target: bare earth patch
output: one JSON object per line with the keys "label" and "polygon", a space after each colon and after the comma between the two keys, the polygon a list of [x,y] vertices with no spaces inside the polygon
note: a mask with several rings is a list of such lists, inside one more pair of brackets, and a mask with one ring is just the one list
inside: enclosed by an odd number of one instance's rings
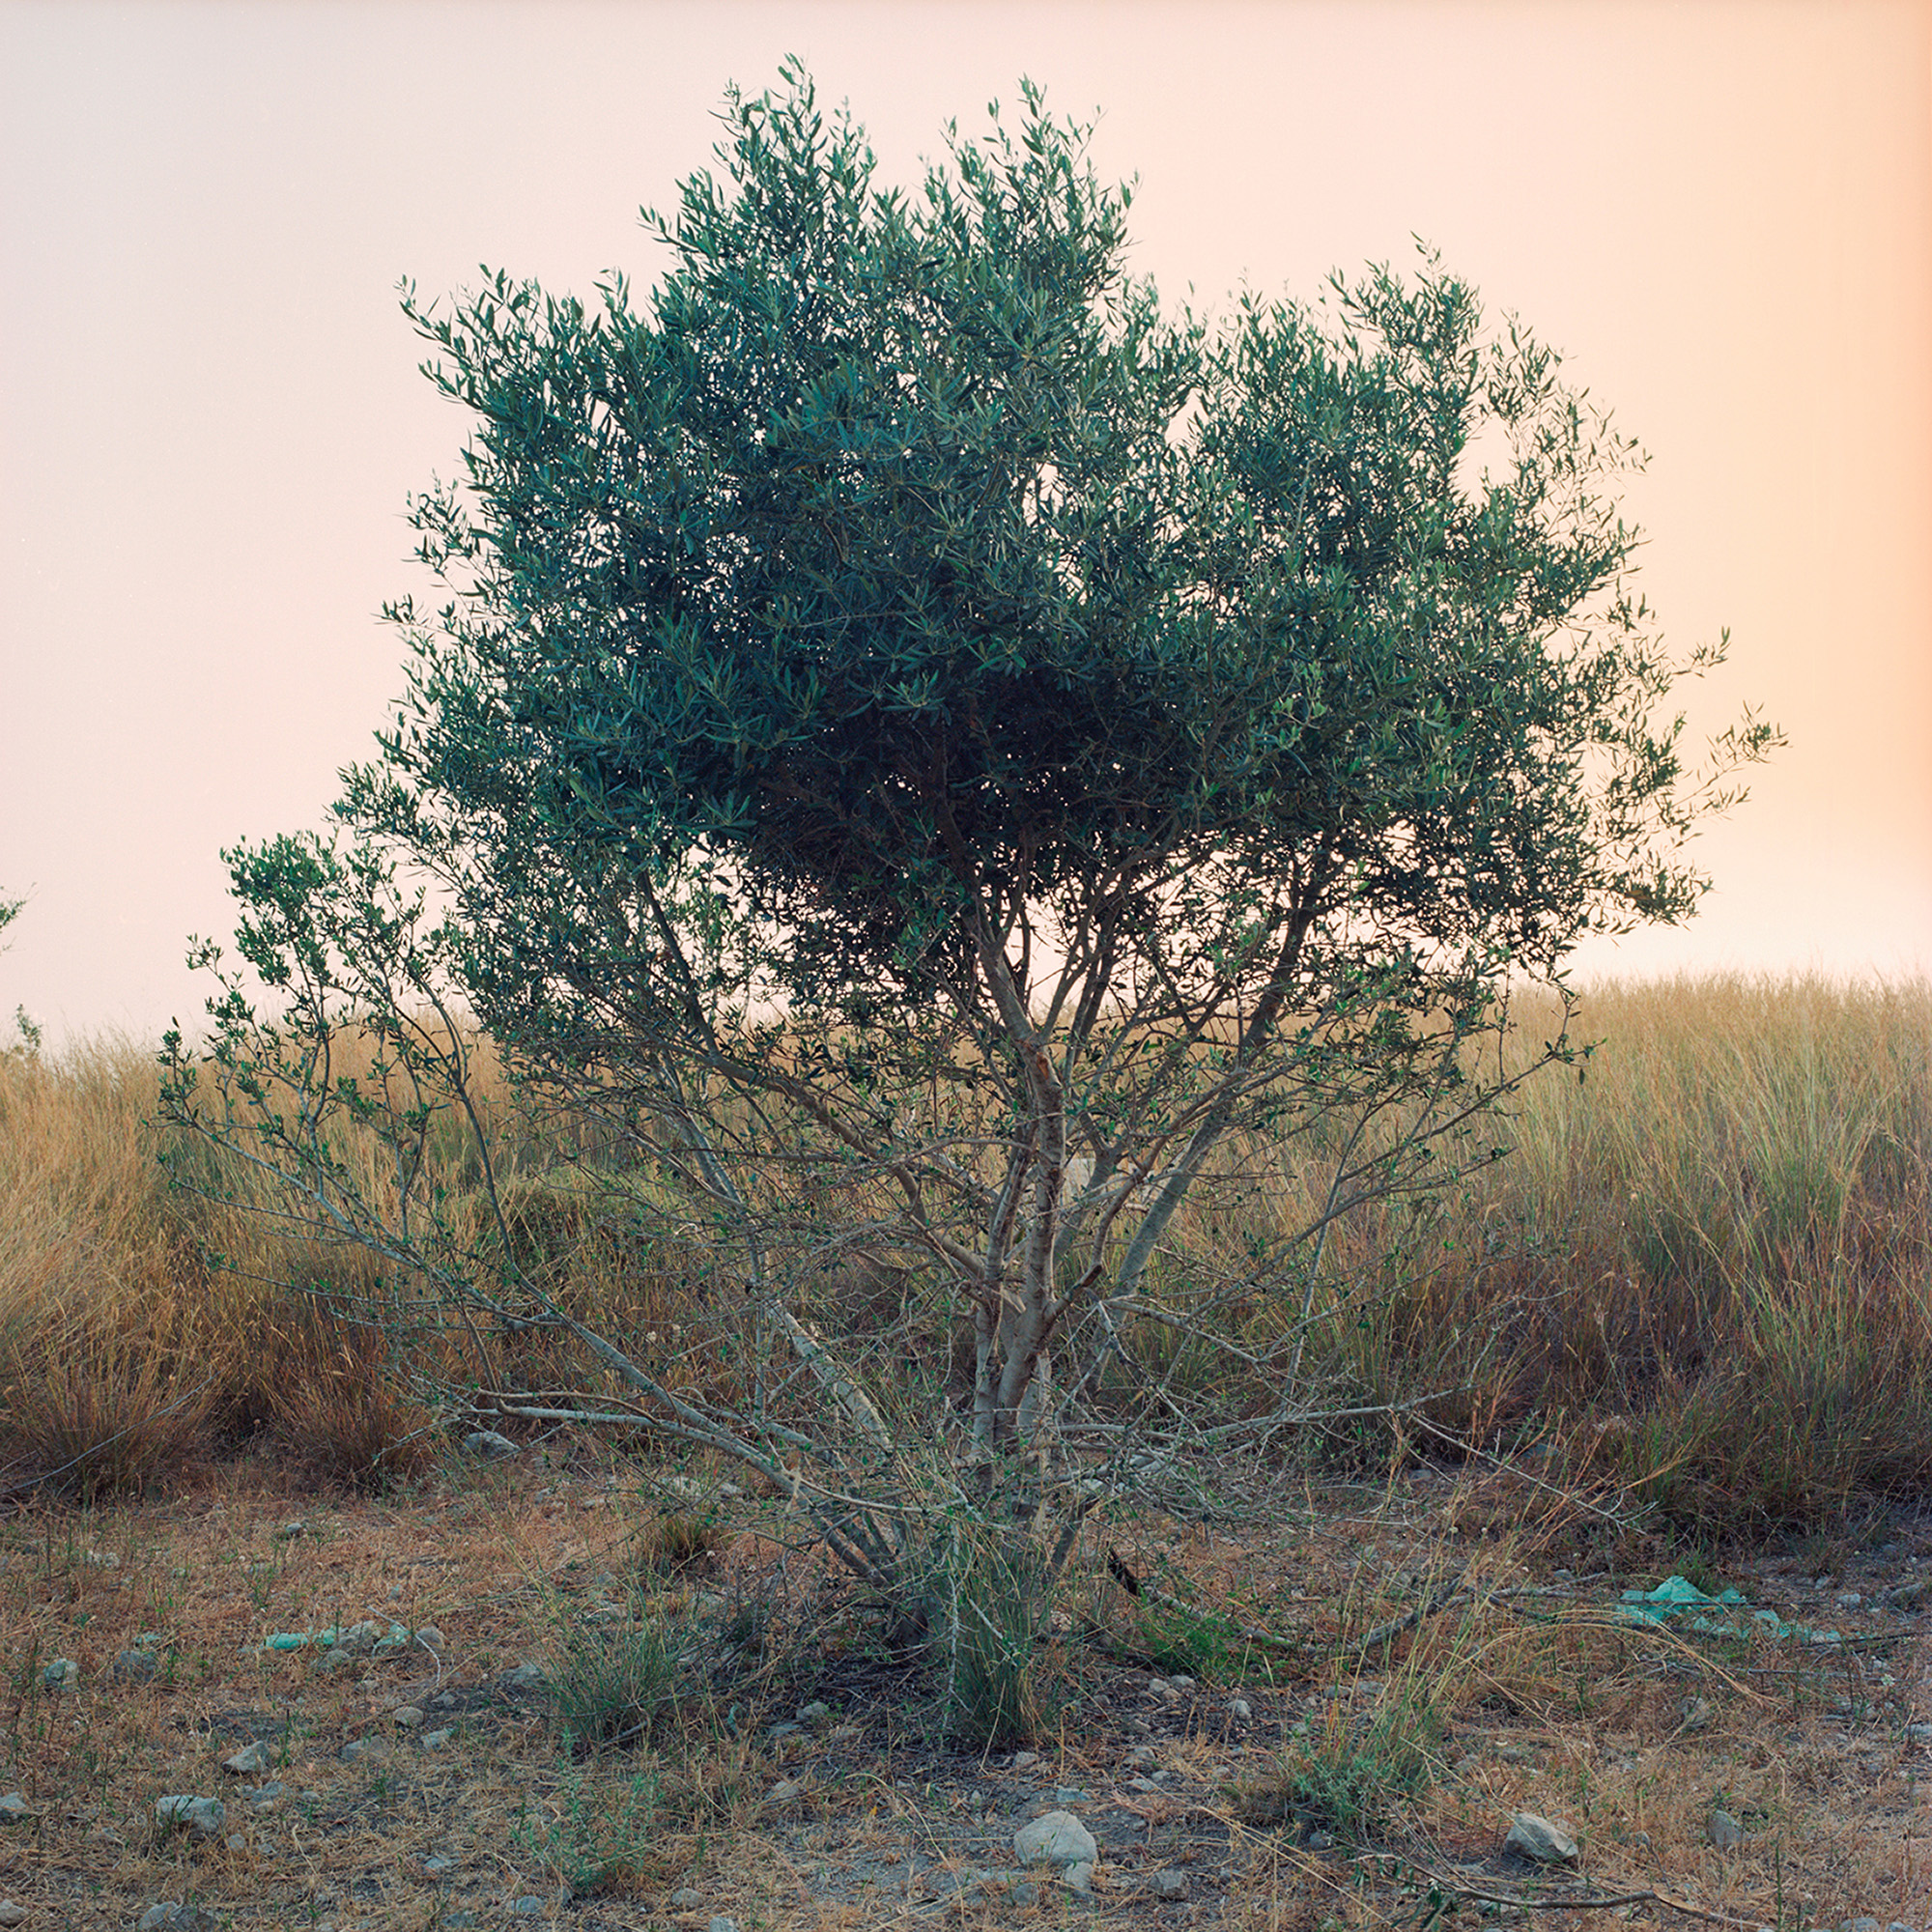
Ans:
{"label": "bare earth patch", "polygon": [[[1701,1570],[1693,1553],[1598,1527],[1586,1511],[1519,1478],[1411,1470],[1378,1489],[1317,1490],[1281,1480],[1112,1528],[1096,1516],[1089,1565],[1043,1651],[1036,1683],[1045,1719],[1029,1748],[972,1752],[945,1743],[934,1686],[869,1614],[795,1554],[771,1505],[743,1500],[676,1564],[640,1569],[639,1529],[666,1518],[636,1467],[526,1454],[500,1469],[454,1472],[406,1502],[299,1496],[275,1472],[244,1464],[165,1500],[83,1512],[37,1506],[0,1520],[0,1634],[6,1671],[0,1785],[24,1815],[0,1827],[0,1891],[33,1927],[129,1927],[171,1901],[178,1924],[358,1927],[582,1926],[871,1927],[900,1924],[1293,1927],[1480,1922],[1810,1925],[1932,1923],[1932,1522],[1892,1516],[1856,1544],[1813,1541]],[[573,1756],[536,1673],[555,1668],[559,1629],[622,1628],[639,1607],[697,1617],[739,1661],[714,1702],[623,1749]],[[1712,1633],[1631,1623],[1622,1597],[1689,1568],[1710,1593],[1734,1584],[1748,1601]],[[1092,1874],[1020,1863],[1014,1830],[1056,1808],[1083,1820],[1098,1849]],[[1538,1867],[1503,1850],[1520,1811],[1556,1821],[1580,1846],[1577,1861]],[[354,1657],[263,1642],[362,1622],[393,1644]],[[226,1818],[213,1834],[156,1824],[156,1801],[176,1794],[221,1799]],[[260,1770],[222,1768],[253,1742]]]}

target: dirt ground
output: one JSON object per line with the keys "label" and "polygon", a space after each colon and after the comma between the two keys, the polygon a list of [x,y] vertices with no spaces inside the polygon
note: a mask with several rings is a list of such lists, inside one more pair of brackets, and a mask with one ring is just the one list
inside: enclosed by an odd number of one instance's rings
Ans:
{"label": "dirt ground", "polygon": [[[1378,1487],[1317,1487],[1279,1476],[1142,1493],[1112,1522],[1104,1510],[1037,1677],[1041,1724],[1028,1746],[975,1752],[945,1742],[933,1674],[896,1654],[882,1625],[792,1548],[773,1505],[739,1499],[694,1536],[690,1505],[626,1464],[533,1449],[502,1466],[454,1468],[406,1500],[303,1495],[274,1469],[246,1463],[186,1481],[170,1498],[87,1510],[17,1499],[0,1524],[0,1637],[6,1667],[0,1790],[21,1801],[0,1831],[0,1893],[29,1928],[132,1927],[172,1902],[176,1925],[384,1927],[799,1928],[963,1924],[1279,1928],[1497,1922],[1776,1925],[1932,1924],[1932,1518],[1874,1509],[1854,1532],[1716,1553],[1601,1520],[1588,1500],[1517,1474],[1413,1468]],[[639,1602],[728,1632],[743,1662],[713,1709],[633,1748],[574,1755],[540,1674],[559,1668],[558,1634],[634,1629]],[[1633,1621],[1623,1598],[1674,1576],[1748,1600],[1704,1632]],[[1051,1809],[1074,1812],[1096,1840],[1092,1876],[1020,1862],[1015,1828]],[[406,1634],[391,1652],[264,1649],[264,1640],[357,1623]],[[1579,1856],[1541,1866],[1504,1849],[1513,1819],[1528,1810],[1568,1830]],[[156,1822],[158,1799],[218,1797],[226,1815],[212,1833]],[[248,1743],[262,1746],[260,1770],[223,1770]]]}

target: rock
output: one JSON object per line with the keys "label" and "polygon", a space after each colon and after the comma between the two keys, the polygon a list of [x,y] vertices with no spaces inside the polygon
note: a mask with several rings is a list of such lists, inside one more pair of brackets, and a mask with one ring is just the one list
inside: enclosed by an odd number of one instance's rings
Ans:
{"label": "rock", "polygon": [[1074,1892],[1084,1895],[1092,1895],[1094,1868],[1093,1861],[1081,1861],[1068,1864],[1065,1874],[1065,1882]]}
{"label": "rock", "polygon": [[526,1662],[503,1674],[499,1681],[501,1688],[508,1690],[518,1691],[541,1690],[547,1681],[542,1666],[533,1662]]}
{"label": "rock", "polygon": [[157,1660],[148,1650],[130,1649],[118,1653],[110,1671],[111,1681],[117,1684],[129,1685],[145,1684],[153,1681],[157,1671]]}
{"label": "rock", "polygon": [[157,1822],[164,1827],[182,1827],[208,1840],[222,1835],[226,1821],[226,1806],[220,1800],[181,1794],[165,1796],[156,1801],[155,1809]]}
{"label": "rock", "polygon": [[292,1519],[285,1521],[276,1528],[273,1533],[274,1540],[284,1542],[296,1540],[307,1533],[307,1524],[303,1519]]}
{"label": "rock", "polygon": [[440,1877],[454,1869],[457,1862],[452,1859],[441,1855],[433,1855],[423,1859],[422,1868],[426,1876]]}
{"label": "rock", "polygon": [[77,1682],[80,1674],[79,1665],[71,1660],[57,1658],[44,1667],[42,1673],[42,1682],[44,1688],[56,1691],[68,1689]]}
{"label": "rock", "polygon": [[767,1802],[774,1804],[783,1804],[795,1802],[804,1795],[805,1785],[803,1778],[785,1777],[775,1784],[768,1794]]}
{"label": "rock", "polygon": [[137,1922],[140,1932],[201,1932],[201,1928],[212,1928],[215,1922],[212,1916],[197,1906],[174,1901],[164,1901],[148,1909]]}
{"label": "rock", "polygon": [[541,1915],[545,1909],[542,1898],[532,1894],[526,1894],[516,1899],[509,1909],[514,1917],[533,1918]]}
{"label": "rock", "polygon": [[1020,1828],[1013,1837],[1014,1852],[1023,1864],[1053,1863],[1057,1864],[1093,1863],[1097,1860],[1097,1843],[1082,1821],[1067,1810],[1055,1809]]}
{"label": "rock", "polygon": [[352,1740],[343,1747],[339,1754],[345,1762],[381,1763],[389,1757],[391,1748],[387,1740],[378,1736],[367,1736]]}
{"label": "rock", "polygon": [[833,1717],[832,1708],[826,1702],[814,1700],[799,1708],[796,1714],[797,1720],[803,1725],[814,1726]]}
{"label": "rock", "polygon": [[405,1729],[416,1729],[423,1723],[424,1714],[420,1708],[405,1704],[391,1713],[392,1721],[398,1726]]}
{"label": "rock", "polygon": [[480,1430],[469,1433],[464,1437],[465,1453],[477,1460],[504,1461],[516,1458],[520,1452],[517,1444],[496,1431]]}
{"label": "rock", "polygon": [[1017,1772],[1027,1771],[1037,1766],[1039,1762],[1038,1754],[1029,1751],[1020,1751],[1011,1757],[1009,1768]]}
{"label": "rock", "polygon": [[671,1893],[668,1902],[674,1910],[691,1911],[702,1903],[702,1895],[695,1889],[688,1887],[678,1889]]}
{"label": "rock", "polygon": [[1860,1917],[1847,1921],[1843,1927],[1841,1932],[1880,1932],[1880,1921],[1874,1917]]}
{"label": "rock", "polygon": [[709,1922],[708,1932],[738,1932],[737,1923],[730,1916],[719,1914],[712,1917]]}
{"label": "rock", "polygon": [[1517,1814],[1504,1842],[1504,1851],[1541,1862],[1567,1862],[1575,1861],[1579,1855],[1577,1843],[1564,1828],[1537,1814],[1525,1811]]}
{"label": "rock", "polygon": [[440,1749],[449,1743],[454,1734],[453,1729],[449,1727],[440,1727],[420,1733],[419,1741],[424,1749]]}
{"label": "rock", "polygon": [[26,1823],[35,1819],[39,1814],[28,1805],[23,1794],[14,1792],[0,1796],[0,1825]]}
{"label": "rock", "polygon": [[19,1925],[25,1921],[28,1916],[26,1908],[12,1899],[0,1899],[0,1927],[10,1927]]}
{"label": "rock", "polygon": [[413,1634],[415,1642],[433,1651],[439,1651],[444,1646],[444,1637],[439,1627],[432,1625],[425,1625],[417,1628]]}
{"label": "rock", "polygon": [[233,1775],[242,1776],[258,1774],[268,1769],[268,1759],[261,1743],[250,1743],[223,1760],[223,1769]]}
{"label": "rock", "polygon": [[1151,1882],[1151,1888],[1155,1897],[1173,1900],[1184,1899],[1190,1890],[1190,1880],[1188,1874],[1179,1870],[1167,1869],[1153,1873]]}
{"label": "rock", "polygon": [[1252,1705],[1246,1699],[1237,1695],[1231,1698],[1228,1707],[1231,1718],[1236,1723],[1246,1723],[1252,1720],[1253,1715]]}
{"label": "rock", "polygon": [[1708,1828],[1709,1843],[1720,1849],[1734,1849],[1744,1842],[1747,1834],[1741,1822],[1736,1817],[1720,1808],[1716,1808],[1712,1813]]}

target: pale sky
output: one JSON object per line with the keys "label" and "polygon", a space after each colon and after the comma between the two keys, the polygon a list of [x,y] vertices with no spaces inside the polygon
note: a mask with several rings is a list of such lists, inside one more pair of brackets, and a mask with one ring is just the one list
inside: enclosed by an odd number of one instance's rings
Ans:
{"label": "pale sky", "polygon": [[198,1019],[206,989],[182,965],[187,935],[230,933],[221,845],[321,824],[340,766],[365,755],[403,671],[378,606],[427,582],[411,559],[404,498],[455,467],[467,421],[415,373],[422,351],[395,306],[399,276],[433,294],[475,283],[483,264],[587,296],[601,271],[657,272],[636,214],[709,159],[726,82],[762,91],[790,51],[868,128],[886,177],[912,183],[950,117],[971,132],[1030,75],[1060,112],[1092,118],[1102,174],[1139,177],[1134,265],[1173,298],[1217,304],[1241,284],[1310,298],[1331,268],[1409,261],[1419,233],[1498,315],[1516,312],[1653,457],[1623,501],[1648,534],[1642,582],[1677,646],[1733,632],[1733,660],[1691,711],[1709,728],[1756,701],[1792,742],[1697,853],[1717,886],[1692,924],[1580,955],[1592,978],[1734,966],[1932,971],[1932,0],[1308,4],[572,5],[14,4],[0,13],[0,897],[30,896],[0,960],[0,1027],[19,1003],[58,1040]]}

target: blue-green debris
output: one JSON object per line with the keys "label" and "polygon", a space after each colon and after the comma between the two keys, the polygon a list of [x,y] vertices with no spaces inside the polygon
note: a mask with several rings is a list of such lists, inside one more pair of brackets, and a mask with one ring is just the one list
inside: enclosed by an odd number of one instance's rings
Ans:
{"label": "blue-green debris", "polygon": [[1780,1639],[1794,1638],[1820,1645],[1843,1641],[1837,1630],[1820,1632],[1800,1624],[1789,1624],[1768,1608],[1752,1611],[1747,1624],[1701,1613],[1745,1606],[1748,1600],[1736,1588],[1727,1588],[1715,1596],[1707,1595],[1681,1576],[1673,1575],[1652,1591],[1625,1590],[1622,1600],[1622,1615],[1632,1623],[1688,1629],[1696,1634],[1739,1637],[1750,1634],[1753,1627],[1767,1631]]}

